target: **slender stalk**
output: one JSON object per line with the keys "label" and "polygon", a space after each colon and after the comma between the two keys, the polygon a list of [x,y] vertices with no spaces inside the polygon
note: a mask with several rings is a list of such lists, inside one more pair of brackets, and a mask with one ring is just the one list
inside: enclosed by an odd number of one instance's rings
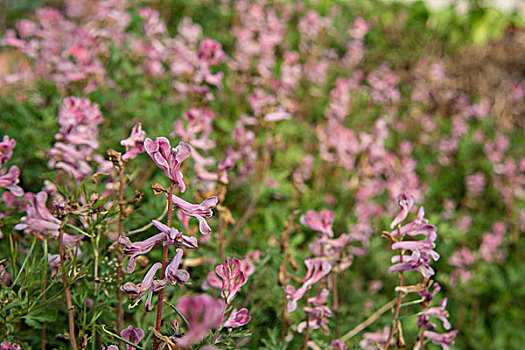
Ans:
{"label": "slender stalk", "polygon": [[[43,322],[42,326],[41,339],[41,349],[44,350],[46,349],[46,339],[47,323]],[[43,292],[42,299],[45,305],[46,298],[47,282],[47,268],[43,273],[43,279],[42,294]],[[44,235],[44,240],[48,241],[47,240],[47,239]],[[44,245],[47,246],[47,242],[44,242]]]}
{"label": "slender stalk", "polygon": [[59,251],[60,261],[62,268],[62,281],[65,288],[65,292],[68,311],[69,329],[69,339],[73,350],[77,350],[77,346],[75,332],[75,328],[74,311],[71,299],[70,290],[68,284],[66,275],[65,262],[65,254],[63,244],[63,227],[68,218],[65,218],[59,230]]}
{"label": "slender stalk", "polygon": [[[122,293],[120,288],[123,278],[123,274],[121,265],[122,261],[122,248],[119,244],[116,252],[117,264],[117,281],[116,279],[117,287],[116,291],[117,295],[117,322],[116,327],[118,331],[122,331],[124,322],[123,318],[122,305]],[[119,237],[123,234],[124,212],[123,213],[124,207],[123,203],[124,199],[124,177],[125,161],[122,162],[119,168],[119,220],[118,231]]]}
{"label": "slender stalk", "polygon": [[[157,314],[156,319],[156,325],[155,329],[160,333],[162,315],[163,301],[163,294],[164,290],[162,288],[158,294]],[[175,189],[175,185],[174,181],[170,181],[170,188],[168,196],[168,202],[167,225],[169,227],[171,227],[173,208],[172,196]],[[161,279],[164,279],[168,260],[168,246],[166,245],[163,250],[163,255],[161,275]],[[158,339],[156,336],[154,340],[153,350],[158,350],[159,344]]]}
{"label": "slender stalk", "polygon": [[350,339],[363,330],[378,319],[380,316],[393,307],[397,302],[397,298],[396,298],[391,301],[382,307],[373,314],[367,319],[363,322],[350,331],[340,338],[343,342],[345,342]]}
{"label": "slender stalk", "polygon": [[[398,293],[396,305],[393,322],[384,350],[388,350],[391,341],[395,330],[394,326],[399,316],[400,308],[403,295],[402,291],[398,291]],[[404,276],[402,271],[400,271],[399,274],[399,287],[403,287],[404,280]],[[399,249],[400,261],[402,264],[403,260],[403,253],[401,249]]]}

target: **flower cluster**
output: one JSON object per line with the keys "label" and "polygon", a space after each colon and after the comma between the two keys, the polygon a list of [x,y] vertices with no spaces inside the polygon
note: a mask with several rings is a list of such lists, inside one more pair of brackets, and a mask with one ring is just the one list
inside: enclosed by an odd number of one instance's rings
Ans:
{"label": "flower cluster", "polygon": [[58,122],[60,126],[60,131],[54,136],[57,141],[49,152],[49,158],[48,167],[62,170],[74,178],[79,182],[92,172],[89,162],[93,160],[97,161],[100,165],[105,165],[105,161],[99,156],[93,156],[93,151],[99,147],[98,139],[99,131],[98,125],[102,123],[104,119],[97,104],[90,102],[87,98],[66,97],[60,108],[58,116]]}

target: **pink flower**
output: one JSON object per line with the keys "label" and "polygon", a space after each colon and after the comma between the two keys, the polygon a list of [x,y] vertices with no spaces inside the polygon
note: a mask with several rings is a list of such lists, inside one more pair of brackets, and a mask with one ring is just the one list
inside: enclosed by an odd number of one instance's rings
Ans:
{"label": "pink flower", "polygon": [[164,171],[166,176],[174,182],[180,188],[181,192],[184,192],[186,188],[180,168],[182,161],[189,157],[191,151],[189,146],[185,143],[181,141],[176,148],[171,148],[169,140],[164,137],[157,137],[154,142],[148,138],[144,141],[144,146],[147,152],[158,167]]}
{"label": "pink flower", "polygon": [[194,249],[198,247],[197,239],[192,236],[186,236],[174,228],[171,228],[164,224],[156,220],[152,220],[152,223],[162,232],[166,235],[166,240],[163,245],[169,245],[174,244],[181,245],[188,249]]}
{"label": "pink flower", "polygon": [[504,238],[506,230],[506,225],[500,222],[496,222],[492,227],[492,233],[485,233],[483,236],[480,248],[479,250],[481,258],[485,261],[489,263],[494,262],[501,262],[505,259],[506,253],[501,247],[504,243]]}
{"label": "pink flower", "polygon": [[166,286],[166,280],[161,281],[159,280],[155,280],[155,276],[156,272],[162,268],[162,263],[154,263],[143,278],[142,282],[137,285],[132,282],[126,282],[121,288],[122,291],[129,294],[131,302],[135,302],[139,300],[148,292],[148,295],[144,306],[146,311],[150,312],[153,308],[151,301],[154,292],[158,291]]}
{"label": "pink flower", "polygon": [[[60,221],[53,216],[49,211],[46,206],[48,196],[47,193],[42,191],[35,195],[31,193],[26,193],[26,199],[27,203],[25,207],[26,212],[26,216],[21,219],[21,222],[13,227],[17,230],[24,230],[25,233],[38,232],[42,234],[48,234],[54,237],[58,237],[58,230],[60,227]],[[76,236],[64,233],[63,238],[65,244],[72,245],[76,240]]]}
{"label": "pink flower", "polygon": [[103,117],[97,104],[91,102],[85,98],[66,97],[60,107],[58,118],[58,122],[60,125],[60,130],[55,136],[56,142],[54,146],[49,152],[49,158],[48,167],[53,168],[62,169],[79,181],[80,181],[93,171],[87,162],[91,160],[92,154],[94,149],[98,148],[98,140],[99,130],[98,125],[103,122]]}
{"label": "pink flower", "polygon": [[144,141],[146,134],[142,129],[141,123],[137,123],[132,129],[130,137],[124,140],[121,140],[120,144],[126,147],[126,153],[122,156],[122,160],[126,161],[134,158],[139,154],[145,151],[144,145]]}
{"label": "pink flower", "polygon": [[369,24],[361,17],[357,17],[355,20],[352,28],[348,30],[349,35],[353,38],[357,40],[362,40],[369,30]]}
{"label": "pink flower", "polygon": [[10,139],[7,135],[4,135],[1,142],[0,143],[0,167],[4,165],[11,157],[13,148],[16,146],[16,142],[14,139]]}
{"label": "pink flower", "polygon": [[300,288],[296,290],[293,286],[289,285],[285,286],[285,293],[287,297],[288,301],[287,309],[289,313],[293,311],[297,308],[297,301],[302,298],[308,289],[324,277],[329,274],[332,268],[329,263],[319,258],[315,258],[313,259],[307,259],[304,261],[307,268],[303,284]]}
{"label": "pink flower", "polygon": [[130,256],[126,272],[131,274],[134,270],[136,265],[136,260],[140,255],[144,255],[151,251],[154,246],[159,243],[163,241],[166,236],[165,231],[150,237],[143,241],[139,242],[133,242],[127,237],[121,235],[118,239],[118,243],[124,246],[123,251],[125,255],[132,255]]}
{"label": "pink flower", "polygon": [[[366,333],[363,334],[363,340],[359,344],[359,348],[366,350],[377,350],[377,344],[384,348],[389,337],[389,327],[385,325],[382,332]],[[391,344],[395,343],[395,339],[391,339],[390,345]]]}
{"label": "pink flower", "polygon": [[424,334],[427,339],[431,340],[434,344],[442,346],[443,350],[449,350],[449,346],[454,344],[454,338],[457,336],[458,332],[457,330],[451,331],[447,333],[441,334],[426,330]]}
{"label": "pink flower", "polygon": [[183,254],[183,250],[179,248],[180,249],[176,249],[176,255],[171,262],[167,267],[166,271],[166,275],[171,284],[179,283],[180,284],[188,284],[187,280],[191,277],[188,272],[179,268]]}
{"label": "pink flower", "polygon": [[308,306],[308,307],[303,308],[303,311],[309,315],[308,322],[302,322],[298,325],[297,330],[301,334],[308,324],[309,328],[316,329],[323,328],[325,334],[328,335],[330,331],[329,332],[328,325],[328,321],[327,317],[331,317],[332,312],[328,305],[327,299],[329,295],[329,290],[325,288],[321,291],[319,296],[307,299],[309,303],[313,305],[313,307]]}
{"label": "pink flower", "polygon": [[217,300],[206,294],[202,294],[191,297],[183,296],[177,301],[177,310],[188,320],[189,330],[186,334],[177,340],[178,344],[184,348],[188,348],[192,344],[199,341],[213,328],[219,327],[222,322],[225,306],[223,300]]}
{"label": "pink flower", "polygon": [[221,294],[228,304],[229,304],[243,285],[247,283],[247,278],[246,274],[242,271],[241,266],[240,260],[234,258],[226,257],[226,263],[221,265],[216,266],[215,270],[217,274],[222,280]]}
{"label": "pink flower", "polygon": [[206,235],[211,233],[211,229],[204,218],[210,218],[213,214],[212,209],[215,208],[218,202],[218,198],[215,196],[210,197],[206,199],[200,204],[193,204],[186,201],[175,195],[172,195],[172,201],[175,207],[180,208],[184,214],[188,216],[195,217],[199,222],[199,229],[202,234]]}
{"label": "pink flower", "polygon": [[220,43],[214,40],[206,38],[201,41],[200,45],[200,49],[198,55],[199,60],[206,61],[210,65],[215,65],[223,61],[226,56],[222,48]]}
{"label": "pink flower", "polygon": [[319,213],[312,210],[309,210],[306,215],[302,215],[300,219],[301,223],[309,227],[313,230],[320,233],[324,236],[334,237],[334,234],[332,228],[333,222],[335,217],[334,213],[330,211],[325,209]]}
{"label": "pink flower", "polygon": [[398,195],[398,205],[399,205],[401,209],[399,213],[394,219],[390,226],[392,229],[405,220],[409,213],[414,203],[414,197],[411,195],[405,193]]}
{"label": "pink flower", "polygon": [[[142,329],[137,327],[135,330],[131,324],[127,329],[122,330],[120,333],[121,337],[137,345],[144,336],[144,333]],[[135,348],[129,345],[125,345],[127,350],[131,350],[135,349]]]}
{"label": "pink flower", "polygon": [[20,345],[15,343],[7,342],[2,342],[0,346],[0,350],[20,350],[22,349]]}
{"label": "pink flower", "polygon": [[0,265],[0,283],[7,283],[10,279],[11,281],[12,276],[8,273],[3,265]]}
{"label": "pink flower", "polygon": [[435,317],[440,319],[443,323],[444,328],[447,330],[451,329],[451,325],[448,320],[449,314],[447,310],[445,309],[447,304],[447,298],[442,298],[441,302],[439,307],[433,307],[424,309],[418,317],[417,326],[420,327],[424,327],[430,329],[436,328],[436,325],[430,322],[430,317]]}
{"label": "pink flower", "polygon": [[19,177],[20,171],[17,166],[12,166],[6,174],[2,174],[0,171],[0,186],[9,190],[13,195],[18,196],[22,196],[24,193],[21,187],[17,185],[19,182]]}
{"label": "pink flower", "polygon": [[245,325],[251,320],[251,316],[248,315],[248,311],[245,307],[237,311],[233,310],[230,316],[226,322],[224,323],[224,327],[227,328],[235,328],[240,327]]}
{"label": "pink flower", "polygon": [[342,340],[338,339],[334,340],[333,339],[332,344],[333,350],[347,350],[348,348]]}

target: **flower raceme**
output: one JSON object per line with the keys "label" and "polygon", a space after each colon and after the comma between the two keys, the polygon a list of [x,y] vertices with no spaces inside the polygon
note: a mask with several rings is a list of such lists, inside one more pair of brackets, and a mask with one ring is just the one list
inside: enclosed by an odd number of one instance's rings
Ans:
{"label": "flower raceme", "polygon": [[192,249],[197,248],[197,241],[195,237],[185,236],[174,228],[170,228],[167,226],[156,220],[152,220],[152,222],[161,232],[142,241],[138,242],[132,242],[128,237],[122,236],[119,237],[118,242],[124,247],[123,250],[126,255],[131,255],[127,267],[127,273],[131,273],[135,270],[136,260],[140,255],[144,255],[150,252],[154,246],[164,241],[163,245],[171,245],[175,244],[180,245],[188,249]]}
{"label": "flower raceme", "polygon": [[[437,261],[440,257],[438,253],[433,250],[435,246],[435,241],[437,237],[437,227],[428,223],[424,216],[425,212],[422,206],[418,212],[416,220],[400,227],[390,233],[391,238],[395,236],[400,239],[391,245],[393,250],[410,251],[409,255],[406,254],[393,256],[391,260],[395,264],[388,269],[389,274],[395,271],[402,271],[406,272],[419,271],[423,277],[428,278],[434,275],[434,271],[430,266],[432,260]],[[398,203],[401,209],[399,213],[391,224],[391,228],[397,226],[405,220],[414,202],[413,197],[407,194],[403,194],[398,197]],[[418,236],[422,235],[426,236],[423,240],[415,241],[401,241],[405,235],[408,236]]]}
{"label": "flower raceme", "polygon": [[148,138],[144,142],[144,146],[147,152],[158,167],[164,171],[166,176],[176,184],[180,189],[182,193],[186,190],[186,186],[183,180],[183,176],[180,170],[181,164],[184,160],[190,156],[191,150],[188,144],[181,141],[176,148],[172,148],[168,139],[164,137],[157,137],[154,141]]}

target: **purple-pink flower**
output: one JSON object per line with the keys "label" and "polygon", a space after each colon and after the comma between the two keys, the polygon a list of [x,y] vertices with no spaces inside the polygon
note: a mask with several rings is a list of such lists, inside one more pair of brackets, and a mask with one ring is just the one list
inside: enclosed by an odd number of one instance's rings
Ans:
{"label": "purple-pink flower", "polygon": [[216,328],[220,326],[223,320],[223,315],[225,307],[223,300],[217,300],[206,294],[202,294],[191,297],[185,295],[180,298],[177,303],[177,310],[184,316],[188,323],[189,329],[182,337],[176,340],[179,345],[184,348],[188,348],[192,344],[201,340],[212,328]]}
{"label": "purple-pink flower", "polygon": [[165,287],[166,285],[166,280],[155,280],[155,276],[156,272],[162,268],[162,263],[154,263],[144,277],[142,281],[137,285],[132,282],[126,282],[121,288],[122,291],[129,294],[131,302],[136,302],[140,300],[147,292],[148,294],[144,307],[146,311],[151,311],[153,308],[152,299],[153,293]]}
{"label": "purple-pink flower", "polygon": [[176,251],[176,255],[169,264],[166,269],[166,276],[171,284],[179,283],[180,284],[188,284],[187,280],[191,277],[188,272],[182,269],[178,269],[182,260],[183,250],[179,248]]}
{"label": "purple-pink flower", "polygon": [[144,140],[146,136],[146,132],[142,130],[142,125],[139,123],[132,127],[132,131],[130,135],[127,139],[121,140],[120,144],[126,147],[126,153],[122,156],[122,160],[126,161],[134,158],[141,153],[145,152],[144,144]]}
{"label": "purple-pink flower", "polygon": [[220,265],[216,266],[215,270],[218,276],[222,279],[221,294],[228,305],[238,292],[243,285],[247,283],[247,278],[246,274],[242,271],[241,267],[241,263],[239,259],[227,257],[225,264]]}
{"label": "purple-pink flower", "polygon": [[320,233],[324,236],[333,237],[334,235],[332,227],[335,216],[333,212],[325,209],[318,213],[318,212],[311,210],[309,210],[306,215],[302,215],[300,219],[302,224],[309,227],[313,230]]}
{"label": "purple-pink flower", "polygon": [[14,147],[16,146],[16,142],[15,140],[11,138],[11,139],[6,135],[4,135],[1,142],[0,143],[0,167],[4,165],[12,156],[12,152]]}
{"label": "purple-pink flower", "polygon": [[227,328],[235,328],[240,327],[245,325],[251,320],[251,316],[249,315],[248,314],[248,310],[245,308],[243,308],[239,310],[233,310],[230,316],[226,322],[224,323],[224,327]]}
{"label": "purple-pink flower", "polygon": [[24,193],[21,187],[17,185],[19,182],[19,177],[20,171],[18,167],[13,165],[5,175],[4,170],[0,170],[0,187],[8,189],[12,193],[16,196],[22,196]]}
{"label": "purple-pink flower", "polygon": [[394,219],[390,226],[392,229],[398,225],[400,223],[405,220],[409,213],[414,203],[414,197],[411,195],[404,193],[398,196],[398,205],[399,205],[401,209],[399,213]]}
{"label": "purple-pink flower", "polygon": [[433,342],[434,344],[442,346],[442,350],[449,350],[449,346],[453,345],[454,344],[454,340],[458,333],[458,331],[456,330],[441,334],[431,331],[426,330],[424,334],[426,338]]}
{"label": "purple-pink flower", "polygon": [[163,241],[167,234],[163,232],[150,237],[143,241],[137,242],[133,242],[127,237],[121,235],[118,239],[118,243],[124,246],[123,250],[125,255],[131,255],[128,264],[126,272],[131,274],[134,270],[136,265],[136,260],[140,255],[144,255],[151,251],[154,246],[159,243]]}
{"label": "purple-pink flower", "polygon": [[307,272],[306,272],[303,284],[300,288],[296,290],[293,286],[289,285],[285,286],[285,293],[288,300],[287,310],[290,312],[294,311],[297,307],[297,301],[302,298],[308,289],[324,277],[329,274],[332,268],[330,264],[322,259],[318,258],[312,259],[306,259],[304,262],[307,267]]}
{"label": "purple-pink flower", "polygon": [[22,349],[20,345],[15,343],[7,342],[2,342],[0,345],[0,350],[20,350]]}
{"label": "purple-pink flower", "polygon": [[211,233],[211,229],[204,218],[210,218],[213,214],[212,209],[215,208],[218,202],[218,198],[215,196],[210,197],[206,199],[200,204],[193,204],[186,201],[175,195],[172,195],[172,201],[174,206],[181,209],[184,214],[188,216],[195,217],[199,222],[199,229],[202,234],[206,235]]}
{"label": "purple-pink flower", "polygon": [[[129,325],[129,327],[125,329],[120,332],[121,337],[135,344],[137,344],[141,341],[144,336],[144,331],[140,328],[138,328],[134,329],[132,325]],[[126,350],[131,350],[136,349],[130,345],[126,345]]]}
{"label": "purple-pink flower", "polygon": [[184,160],[190,156],[191,149],[187,144],[181,141],[176,148],[172,148],[168,139],[164,137],[157,137],[154,141],[149,138],[146,139],[144,143],[144,147],[154,162],[160,169],[164,170],[166,176],[176,184],[180,188],[181,192],[185,192],[186,186],[183,180],[183,176],[180,170],[181,164]]}
{"label": "purple-pink flower", "polygon": [[163,245],[170,245],[174,244],[181,245],[188,249],[193,249],[198,248],[198,244],[196,238],[192,236],[188,236],[184,235],[180,232],[174,228],[171,228],[157,220],[152,220],[152,222],[161,232],[165,234],[166,240]]}

